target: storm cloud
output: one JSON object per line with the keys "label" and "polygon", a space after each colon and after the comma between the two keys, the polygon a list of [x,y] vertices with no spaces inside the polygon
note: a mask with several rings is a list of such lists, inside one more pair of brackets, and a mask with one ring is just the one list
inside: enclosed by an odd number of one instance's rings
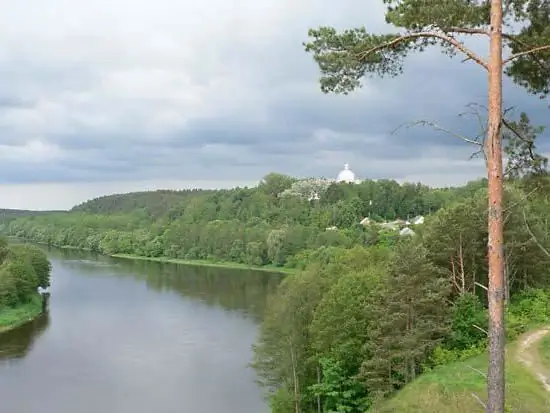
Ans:
{"label": "storm cloud", "polygon": [[[330,0],[265,0],[260,2],[212,0],[208,2],[176,1],[85,0],[9,1],[0,15],[0,74],[3,86],[0,95],[0,175],[2,207],[64,208],[85,198],[116,191],[193,186],[225,187],[255,183],[270,171],[302,176],[334,176],[346,161],[360,177],[421,181],[434,185],[456,185],[484,174],[482,161],[468,159],[474,148],[455,138],[424,127],[404,128],[392,134],[397,127],[423,118],[469,136],[479,133],[477,119],[458,116],[470,102],[484,104],[486,74],[472,63],[446,57],[435,49],[407,60],[404,75],[391,79],[365,79],[364,87],[350,96],[325,95],[319,90],[317,66],[303,50],[308,28],[331,24],[339,28],[365,26],[374,31],[385,31],[382,1],[341,0],[337,6]],[[544,124],[547,118],[547,102],[540,101],[506,81],[505,104],[528,112],[536,124]],[[51,195],[56,201],[36,200],[36,187]],[[542,151],[550,151],[548,141],[541,141]]]}

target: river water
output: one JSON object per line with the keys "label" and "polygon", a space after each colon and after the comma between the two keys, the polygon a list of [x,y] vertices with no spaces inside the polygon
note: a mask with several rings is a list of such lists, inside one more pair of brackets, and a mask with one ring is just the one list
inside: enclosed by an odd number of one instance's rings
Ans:
{"label": "river water", "polygon": [[280,282],[280,275],[261,272],[185,266],[108,258],[75,251],[52,250],[47,251],[53,266],[51,292],[47,310],[41,317],[18,329],[0,336],[0,412],[17,413],[263,413],[268,411],[253,370],[247,366],[252,356],[251,346],[254,342],[267,296]]}

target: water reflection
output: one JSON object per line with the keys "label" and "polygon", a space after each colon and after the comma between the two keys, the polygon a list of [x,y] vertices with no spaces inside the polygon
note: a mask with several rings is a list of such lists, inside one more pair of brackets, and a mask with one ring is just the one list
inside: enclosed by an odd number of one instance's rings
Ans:
{"label": "water reflection", "polygon": [[267,295],[274,290],[282,277],[277,274],[206,267],[197,267],[110,258],[77,251],[44,248],[54,265],[49,310],[32,322],[0,337],[0,411],[12,413],[90,413],[105,412],[128,413],[218,412],[261,413],[268,411],[253,370],[248,367],[252,357],[251,346],[257,334],[257,320],[262,316]]}
{"label": "water reflection", "polygon": [[47,328],[50,322],[50,315],[48,309],[48,301],[49,295],[45,293],[44,308],[43,313],[33,320],[13,330],[8,331],[0,335],[0,360],[15,360],[24,358],[30,352],[38,338],[42,335]]}
{"label": "water reflection", "polygon": [[184,297],[198,299],[207,304],[220,306],[227,310],[237,310],[253,317],[257,320],[261,319],[266,303],[267,296],[275,291],[282,278],[282,274],[250,270],[186,265],[119,258],[111,258],[91,253],[81,251],[50,248],[47,253],[53,257],[58,257],[67,260],[66,265],[74,265],[80,274],[89,274],[95,276],[101,273],[111,276],[124,277],[131,277],[145,282],[150,289],[157,291],[175,291]]}

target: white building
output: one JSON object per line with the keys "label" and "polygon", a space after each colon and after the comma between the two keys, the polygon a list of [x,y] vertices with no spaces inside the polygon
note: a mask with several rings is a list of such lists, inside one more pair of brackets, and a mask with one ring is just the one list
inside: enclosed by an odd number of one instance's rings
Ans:
{"label": "white building", "polygon": [[341,183],[341,182],[350,183],[360,183],[360,180],[356,179],[356,175],[353,171],[349,169],[349,165],[347,163],[344,165],[344,169],[340,171],[336,179],[336,182]]}

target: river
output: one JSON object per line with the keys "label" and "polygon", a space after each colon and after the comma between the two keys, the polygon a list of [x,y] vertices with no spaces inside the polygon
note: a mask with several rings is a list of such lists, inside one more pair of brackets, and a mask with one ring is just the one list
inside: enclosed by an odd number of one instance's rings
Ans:
{"label": "river", "polygon": [[47,310],[41,317],[18,329],[0,336],[0,411],[8,413],[182,413],[263,413],[268,411],[253,370],[247,366],[252,356],[251,346],[255,339],[267,296],[280,282],[280,275],[263,272],[177,265],[109,258],[81,252],[50,249],[46,251],[53,265],[51,292]]}

